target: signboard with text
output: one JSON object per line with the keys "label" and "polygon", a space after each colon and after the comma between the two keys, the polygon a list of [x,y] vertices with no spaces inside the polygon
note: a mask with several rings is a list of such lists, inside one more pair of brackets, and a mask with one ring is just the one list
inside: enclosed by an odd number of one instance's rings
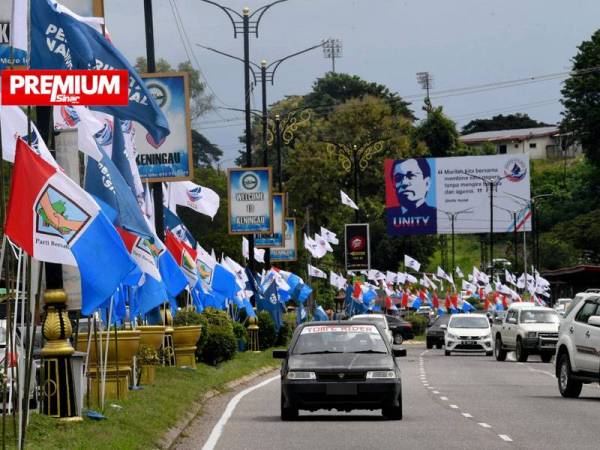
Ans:
{"label": "signboard with text", "polygon": [[285,224],[284,220],[285,216],[284,194],[280,193],[273,193],[273,234],[257,235],[255,237],[255,247],[282,247],[284,244],[283,232]]}
{"label": "signboard with text", "polygon": [[284,240],[285,244],[284,247],[271,248],[270,253],[271,262],[292,262],[298,260],[297,241],[296,219],[292,218],[285,218],[285,225]]}
{"label": "signboard with text", "polygon": [[386,189],[386,215],[388,234],[398,236],[418,234],[451,234],[453,224],[455,234],[485,233],[490,231],[490,186],[494,185],[493,200],[494,232],[512,232],[514,228],[513,212],[517,214],[517,231],[531,231],[530,182],[529,155],[524,154],[474,156],[439,158],[412,158],[401,160],[386,160],[384,165]]}
{"label": "signboard with text", "polygon": [[345,263],[347,271],[362,270],[370,270],[370,250],[369,227],[369,223],[363,224],[345,224]]}
{"label": "signboard with text", "polygon": [[228,169],[228,182],[229,234],[273,234],[273,220],[272,179],[271,167],[255,168],[238,168]]}

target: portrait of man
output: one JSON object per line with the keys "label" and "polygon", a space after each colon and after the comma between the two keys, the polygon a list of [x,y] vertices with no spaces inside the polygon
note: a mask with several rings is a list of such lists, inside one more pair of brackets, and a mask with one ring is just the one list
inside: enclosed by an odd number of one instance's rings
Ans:
{"label": "portrait of man", "polygon": [[429,162],[426,158],[412,158],[403,160],[392,161],[387,181],[394,193],[393,203],[387,202],[388,229],[391,234],[401,235],[412,234],[435,234],[437,230],[437,211],[435,206],[435,180]]}

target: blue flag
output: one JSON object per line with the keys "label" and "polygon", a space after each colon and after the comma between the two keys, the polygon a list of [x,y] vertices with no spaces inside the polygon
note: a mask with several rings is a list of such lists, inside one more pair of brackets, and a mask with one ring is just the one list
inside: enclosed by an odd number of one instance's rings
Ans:
{"label": "blue flag", "polygon": [[134,120],[144,126],[156,144],[162,143],[170,131],[166,118],[139,75],[122,54],[103,36],[88,25],[65,13],[59,13],[51,0],[30,0],[31,18],[31,56],[30,61],[31,69],[83,70],[92,69],[110,69],[127,70],[129,74],[129,106],[99,106],[91,108],[120,118]]}
{"label": "blue flag", "polygon": [[263,295],[258,294],[257,299],[257,310],[260,311],[264,310],[268,311],[272,318],[275,324],[276,329],[278,332],[283,323],[283,306],[278,300],[276,290],[276,286],[273,282],[265,291]]}
{"label": "blue flag", "polygon": [[180,240],[187,243],[191,248],[196,248],[197,242],[191,233],[175,213],[165,206],[164,209],[164,227],[169,230]]}
{"label": "blue flag", "polygon": [[112,150],[111,159],[117,169],[122,176],[127,185],[129,186],[135,198],[136,194],[134,180],[129,161],[127,158],[125,147],[125,143],[122,128],[122,123],[120,119],[114,116],[113,125]]}
{"label": "blue flag", "polygon": [[169,299],[173,299],[184,290],[188,283],[187,279],[177,263],[169,251],[168,252],[164,246],[162,246],[161,252],[158,258],[158,265],[160,274]]}
{"label": "blue flag", "polygon": [[314,312],[314,320],[319,321],[327,321],[330,319],[329,318],[324,310],[322,306],[318,305]]}
{"label": "blue flag", "polygon": [[139,236],[154,240],[154,235],[149,228],[147,223],[143,217],[138,203],[132,191],[110,158],[99,148],[103,155],[102,160],[98,161],[88,158],[85,177],[85,190],[87,191],[102,201],[101,206],[108,205],[117,213],[113,224]]}
{"label": "blue flag", "polygon": [[212,282],[211,286],[213,291],[228,299],[233,299],[236,294],[239,290],[239,287],[236,281],[235,275],[220,264],[216,263],[214,268]]}

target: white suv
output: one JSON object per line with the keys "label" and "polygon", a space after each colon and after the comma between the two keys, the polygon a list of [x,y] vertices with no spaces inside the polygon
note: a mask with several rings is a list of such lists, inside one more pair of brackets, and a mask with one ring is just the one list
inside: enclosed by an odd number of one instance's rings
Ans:
{"label": "white suv", "polygon": [[594,293],[586,293],[577,295],[569,307],[565,316],[560,325],[559,338],[557,345],[556,372],[560,394],[564,397],[578,397],[582,389],[583,384],[600,381],[600,294]]}
{"label": "white suv", "polygon": [[[492,342],[490,325],[487,316],[480,314],[453,314],[446,328],[445,339],[445,355],[450,356],[452,351],[469,352],[485,352],[487,356],[492,356]],[[443,324],[441,328],[446,327]]]}

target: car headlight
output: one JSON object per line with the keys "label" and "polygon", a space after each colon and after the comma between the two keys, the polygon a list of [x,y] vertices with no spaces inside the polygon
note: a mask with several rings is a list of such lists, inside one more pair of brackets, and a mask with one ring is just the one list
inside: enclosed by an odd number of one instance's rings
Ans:
{"label": "car headlight", "polygon": [[368,371],[366,375],[366,379],[395,379],[396,377],[396,373],[392,370],[386,370],[382,371]]}
{"label": "car headlight", "polygon": [[292,371],[288,372],[287,377],[290,380],[316,380],[316,376],[315,372],[303,371]]}
{"label": "car headlight", "polygon": [[527,333],[527,337],[530,338],[535,338],[537,336],[537,332],[531,331]]}
{"label": "car headlight", "polygon": [[455,335],[451,333],[447,333],[446,335],[448,339],[450,339],[455,340],[459,338]]}

